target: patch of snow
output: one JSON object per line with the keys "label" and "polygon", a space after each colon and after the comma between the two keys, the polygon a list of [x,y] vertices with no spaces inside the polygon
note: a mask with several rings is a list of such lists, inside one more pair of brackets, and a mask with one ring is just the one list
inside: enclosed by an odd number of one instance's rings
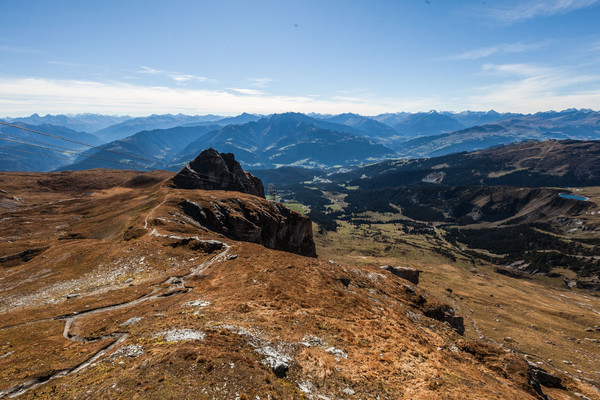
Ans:
{"label": "patch of snow", "polygon": [[307,335],[302,338],[302,342],[299,342],[302,344],[307,347],[318,346],[323,346],[323,341],[321,338],[311,335]]}
{"label": "patch of snow", "polygon": [[386,276],[382,274],[371,272],[367,274],[368,279],[369,279],[374,282],[378,282],[380,278],[381,279],[386,279]]}
{"label": "patch of snow", "polygon": [[263,364],[264,364],[270,367],[274,370],[278,370],[282,368],[288,369],[290,364],[292,360],[291,356],[285,352],[285,350],[278,346],[274,348],[272,345],[268,345],[255,350],[260,354],[264,355],[266,357],[262,360]]}
{"label": "patch of snow", "polygon": [[137,323],[143,319],[143,317],[133,317],[129,319],[128,320],[121,324],[121,326],[125,326],[132,325]]}
{"label": "patch of snow", "polygon": [[441,172],[434,172],[429,174],[421,180],[423,181],[421,182],[427,183],[431,183],[440,184],[443,180],[446,175],[447,174],[443,171],[439,171]]}
{"label": "patch of snow", "polygon": [[192,340],[204,340],[205,336],[205,332],[189,329],[174,328],[168,331],[157,333],[154,337],[164,337],[165,340],[169,342],[187,341]]}
{"label": "patch of snow", "polygon": [[302,381],[304,382],[297,382],[297,384],[300,390],[304,393],[308,394],[312,394],[313,389],[314,391],[314,386],[311,382],[307,381]]}
{"label": "patch of snow", "polygon": [[113,358],[122,357],[127,357],[134,358],[139,356],[143,354],[144,352],[142,346],[138,345],[129,345],[121,348],[114,352],[112,356]]}
{"label": "patch of snow", "polygon": [[334,355],[334,356],[347,359],[347,354],[343,351],[334,347],[330,347],[326,349],[325,350],[325,351]]}
{"label": "patch of snow", "polygon": [[209,306],[211,303],[210,301],[200,300],[201,299],[193,301],[186,303],[185,302],[185,306],[192,307],[199,307],[201,308]]}

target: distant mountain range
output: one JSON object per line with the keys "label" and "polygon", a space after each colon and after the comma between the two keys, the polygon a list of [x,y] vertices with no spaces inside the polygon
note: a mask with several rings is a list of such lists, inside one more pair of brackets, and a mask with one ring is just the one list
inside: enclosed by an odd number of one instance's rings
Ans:
{"label": "distant mountain range", "polygon": [[137,158],[126,160],[118,154],[96,149],[89,150],[86,154],[109,158],[111,162],[95,159],[79,159],[77,163],[63,167],[63,169],[88,169],[90,163],[103,168],[146,168],[178,170],[205,149],[211,147],[221,152],[232,152],[245,167],[268,168],[285,165],[299,165],[313,167],[322,167],[358,164],[367,160],[373,161],[396,155],[393,150],[362,137],[359,131],[351,127],[311,118],[303,114],[289,113],[274,115],[240,125],[229,124],[223,127],[217,124],[181,127],[140,132],[130,137],[105,144],[102,148],[114,152],[130,154],[158,162],[145,162]]}
{"label": "distant mountain range", "polygon": [[181,114],[173,115],[168,113],[163,115],[152,115],[147,117],[143,117],[128,119],[122,122],[105,128],[96,132],[97,136],[106,142],[117,140],[127,137],[139,132],[147,130],[166,129],[184,125],[203,123],[207,123],[223,118],[214,115],[200,116],[190,116]]}
{"label": "distant mountain range", "polygon": [[[432,111],[428,112],[384,114],[372,117],[349,113],[337,115],[287,113],[264,116],[244,113],[235,117],[175,115],[168,114],[134,118],[96,115],[92,114],[45,116],[34,115],[24,118],[9,118],[5,120],[20,123],[54,121],[65,125],[28,125],[41,130],[69,129],[68,135],[79,137],[81,142],[97,145],[104,142],[104,148],[136,156],[129,159],[125,156],[119,158],[113,153],[92,149],[84,154],[107,159],[77,159],[72,166],[73,153],[52,153],[55,161],[27,160],[34,155],[21,152],[20,161],[13,166],[26,170],[45,170],[59,167],[63,169],[80,169],[92,166],[150,169],[163,168],[175,170],[186,164],[204,149],[213,147],[221,152],[233,152],[245,168],[266,169],[281,166],[299,166],[311,168],[324,168],[365,164],[388,158],[427,158],[525,141],[557,139],[592,140],[600,138],[600,112],[570,109],[559,112],[546,112],[525,115],[504,113],[467,111],[458,113]],[[66,126],[81,127],[90,130],[103,126],[92,134],[72,130]],[[10,160],[10,155],[4,154],[3,159]]]}
{"label": "distant mountain range", "polygon": [[311,167],[321,167],[337,165],[350,165],[360,163],[366,160],[375,160],[396,155],[394,151],[380,144],[376,144],[360,135],[360,131],[348,126],[315,119],[299,113],[287,113],[274,115],[241,125],[229,125],[189,144],[173,162],[181,166],[206,147],[212,147],[222,152],[232,152],[248,168],[264,168],[287,165]]}
{"label": "distant mountain range", "polygon": [[385,141],[393,140],[398,136],[398,132],[390,126],[383,123],[379,122],[374,119],[351,113],[347,113],[320,119],[338,124],[350,126],[360,131],[364,136],[375,139]]}
{"label": "distant mountain range", "polygon": [[573,109],[560,112],[547,112],[530,115],[511,115],[505,118],[493,122],[439,135],[417,138],[406,142],[397,150],[401,156],[410,157],[433,157],[465,151],[479,150],[503,144],[532,140],[566,139],[591,140],[600,139],[600,113],[589,110],[577,110]]}
{"label": "distant mountain range", "polygon": [[19,118],[4,118],[3,121],[14,123],[20,122],[32,125],[50,125],[61,126],[72,130],[93,133],[110,126],[121,123],[132,118],[128,116],[118,116],[95,114],[59,115],[50,115],[40,116],[37,114],[32,114],[31,116]]}
{"label": "distant mountain range", "polygon": [[237,116],[231,117],[218,118],[213,120],[211,118],[210,122],[194,122],[181,125],[185,127],[190,126],[196,126],[204,124],[214,124],[222,126],[233,124],[242,124],[259,120],[264,117],[261,115],[250,114],[246,113],[243,113]]}
{"label": "distant mountain range", "polygon": [[435,111],[423,113],[410,114],[406,113],[390,114],[385,114],[374,117],[374,120],[384,123],[390,126],[400,135],[404,137],[411,138],[421,136],[427,136],[439,134],[443,132],[449,132],[464,128],[466,126],[449,115],[439,113]]}

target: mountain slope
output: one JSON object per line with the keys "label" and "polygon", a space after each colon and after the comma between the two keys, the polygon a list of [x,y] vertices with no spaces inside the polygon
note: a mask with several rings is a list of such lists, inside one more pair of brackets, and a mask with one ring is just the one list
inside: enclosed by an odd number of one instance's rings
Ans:
{"label": "mountain slope", "polygon": [[189,143],[209,132],[221,128],[216,125],[203,125],[192,127],[180,127],[139,132],[129,137],[102,145],[101,148],[150,160],[156,160],[156,164],[133,157],[127,157],[122,155],[96,149],[89,150],[85,155],[99,157],[105,160],[92,158],[80,157],[74,163],[62,169],[79,170],[93,168],[102,168],[125,169],[129,168],[140,169],[166,169],[172,158]]}
{"label": "mountain slope", "polygon": [[30,146],[17,144],[14,145],[10,144],[7,147],[3,141],[0,145],[5,148],[0,148],[0,170],[5,171],[49,171],[57,168],[62,165],[68,164],[71,159],[61,153],[54,151],[41,148],[34,148]]}
{"label": "mountain slope", "polygon": [[[0,125],[0,148],[0,170],[7,171],[48,171],[70,163],[77,157],[76,153],[86,151],[89,147],[75,143],[9,126]],[[47,124],[41,125],[33,125],[15,121],[14,125],[51,135],[91,145],[97,145],[101,142],[96,136],[83,132],[78,132],[64,127]]]}
{"label": "mountain slope", "polygon": [[[542,142],[530,142],[501,146],[475,152],[454,154],[426,159],[415,159],[386,161],[344,173],[330,176],[335,181],[353,181],[362,187],[377,188],[391,186],[422,184],[441,184],[451,186],[482,185],[505,185],[539,187],[548,186],[600,186],[600,141],[551,140]],[[439,176],[436,181],[434,175]]]}
{"label": "mountain slope", "polygon": [[370,118],[351,113],[347,113],[321,119],[338,124],[348,125],[362,131],[366,137],[377,139],[384,142],[395,138],[398,134],[394,129],[387,125]]}

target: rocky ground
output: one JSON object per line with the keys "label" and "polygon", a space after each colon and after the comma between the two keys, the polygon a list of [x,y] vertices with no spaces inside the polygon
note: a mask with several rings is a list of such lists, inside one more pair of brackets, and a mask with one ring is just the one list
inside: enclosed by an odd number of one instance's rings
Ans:
{"label": "rocky ground", "polygon": [[[537,399],[549,395],[556,399],[600,399],[594,384],[546,363],[531,367],[522,355],[473,335],[469,318],[465,337],[450,317],[466,315],[463,303],[434,294],[427,272],[417,285],[372,262],[357,262],[346,255],[334,258],[330,246],[318,245],[319,258],[312,257],[305,219],[261,198],[235,192],[178,189],[168,186],[169,173],[93,170],[50,174],[0,173],[0,222],[0,397],[85,399],[104,398],[276,399],[299,398],[326,399]],[[274,227],[267,232],[257,232],[264,220]],[[197,205],[197,213],[186,212],[185,201]],[[458,297],[468,296],[458,284],[452,286]],[[201,222],[214,221],[208,230]]]}

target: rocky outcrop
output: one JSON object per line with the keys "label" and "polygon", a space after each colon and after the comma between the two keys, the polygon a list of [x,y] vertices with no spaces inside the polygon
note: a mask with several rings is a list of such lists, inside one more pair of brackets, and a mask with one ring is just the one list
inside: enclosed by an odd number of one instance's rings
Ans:
{"label": "rocky outcrop", "polygon": [[427,308],[424,313],[427,317],[446,323],[454,330],[461,335],[464,335],[465,330],[464,321],[464,317],[456,316],[454,309],[448,305],[444,304],[438,305],[436,304]]}
{"label": "rocky outcrop", "polygon": [[389,266],[381,266],[381,268],[386,270],[399,277],[407,280],[411,282],[415,285],[419,283],[419,276],[421,271],[413,268],[407,267],[401,267]]}
{"label": "rocky outcrop", "polygon": [[38,248],[29,248],[23,251],[12,254],[5,256],[0,257],[0,265],[6,267],[10,267],[18,265],[29,261],[37,256],[49,248],[49,246]]}
{"label": "rocky outcrop", "polygon": [[[221,234],[231,239],[257,243],[269,248],[291,252],[306,256],[316,256],[312,232],[312,223],[308,217],[290,210],[281,204],[249,196],[228,194],[217,197],[188,196],[178,203],[183,212],[207,229]],[[244,171],[231,153],[220,153],[211,148],[202,152],[199,156],[183,168],[171,181],[176,188],[191,189],[237,191],[264,198],[264,190],[261,180]]]}
{"label": "rocky outcrop", "polygon": [[540,367],[540,366],[526,360],[530,370],[530,380],[534,386],[536,383],[538,387],[540,385],[550,388],[564,389],[563,383],[561,378],[557,376],[552,374]]}
{"label": "rocky outcrop", "polygon": [[308,217],[288,209],[279,203],[256,199],[227,198],[199,203],[190,200],[181,201],[180,206],[184,213],[206,228],[232,239],[257,243],[272,249],[281,250],[312,257],[316,256],[315,245],[313,241],[312,222]]}
{"label": "rocky outcrop", "polygon": [[236,191],[250,194],[264,198],[264,188],[260,180],[251,174],[243,170],[239,163],[235,160],[235,156],[231,153],[222,153],[210,148],[201,153],[173,177],[172,181],[174,186],[178,188],[187,189],[219,190]]}

